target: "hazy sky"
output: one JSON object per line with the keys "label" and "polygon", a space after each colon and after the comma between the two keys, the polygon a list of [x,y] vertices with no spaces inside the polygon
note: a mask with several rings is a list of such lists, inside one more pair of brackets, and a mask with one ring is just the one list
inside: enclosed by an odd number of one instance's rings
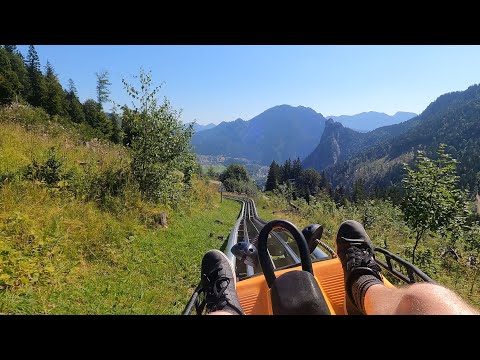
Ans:
{"label": "hazy sky", "polygon": [[[209,46],[194,45],[186,46],[126,46],[96,45],[92,46],[38,45],[37,50],[43,67],[49,59],[65,88],[70,77],[75,81],[81,101],[95,97],[96,73],[106,69],[110,72],[111,98],[122,104],[129,102],[121,82],[122,77],[131,80],[141,67],[152,72],[155,84],[165,83],[161,94],[167,96],[176,110],[183,109],[182,120],[186,122],[197,120],[198,124],[217,123],[241,118],[247,121],[272,106],[283,104],[308,106],[325,115],[350,115],[367,111],[384,112],[391,115],[398,111],[409,111],[419,113],[443,93],[465,89],[470,85],[480,83],[480,46],[432,46],[428,45],[400,46],[381,45],[377,46],[319,46],[237,45]],[[19,46],[22,53],[26,56],[27,46]]]}

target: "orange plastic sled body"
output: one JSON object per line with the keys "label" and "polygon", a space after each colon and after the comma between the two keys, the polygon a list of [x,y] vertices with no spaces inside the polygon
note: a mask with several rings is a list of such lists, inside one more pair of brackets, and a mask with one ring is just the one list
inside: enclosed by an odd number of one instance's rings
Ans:
{"label": "orange plastic sled body", "polygon": [[[345,315],[344,308],[344,298],[345,294],[344,287],[343,271],[340,262],[337,257],[329,260],[319,261],[313,263],[314,276],[319,284],[331,313],[337,315]],[[236,287],[240,302],[244,310],[247,315],[271,315],[272,311],[269,290],[264,275],[260,274],[237,282]],[[287,269],[279,270],[275,272],[277,277],[284,273],[294,270],[301,270],[301,265]],[[388,280],[384,278],[385,286],[394,287]]]}

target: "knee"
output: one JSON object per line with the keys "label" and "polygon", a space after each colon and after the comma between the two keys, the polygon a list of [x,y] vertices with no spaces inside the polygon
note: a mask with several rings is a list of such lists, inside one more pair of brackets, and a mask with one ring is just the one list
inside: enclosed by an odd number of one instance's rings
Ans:
{"label": "knee", "polygon": [[403,290],[404,292],[399,302],[397,309],[397,314],[455,314],[459,313],[460,309],[465,306],[459,297],[454,293],[446,288],[435,284],[425,283],[420,283],[411,285]]}

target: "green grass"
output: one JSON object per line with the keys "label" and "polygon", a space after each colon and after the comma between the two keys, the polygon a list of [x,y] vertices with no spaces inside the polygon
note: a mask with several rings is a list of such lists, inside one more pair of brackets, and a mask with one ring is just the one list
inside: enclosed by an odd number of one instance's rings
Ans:
{"label": "green grass", "polygon": [[[213,248],[221,248],[224,242],[216,237],[223,235],[226,240],[236,220],[240,207],[238,203],[230,200],[224,200],[221,204],[217,199],[211,209],[173,217],[167,229],[148,231],[141,235],[119,240],[124,242],[117,252],[115,262],[102,260],[98,261],[82,262],[71,268],[64,280],[46,284],[38,284],[16,290],[0,291],[0,308],[2,313],[15,314],[180,314],[199,280],[201,259],[205,252]],[[216,220],[220,220],[224,224],[219,224]],[[210,237],[212,231],[214,236]]]}
{"label": "green grass", "polygon": [[201,165],[202,171],[204,173],[206,173],[210,167],[212,167],[214,172],[218,174],[222,173],[226,168],[226,166],[222,165]]}
{"label": "green grass", "polygon": [[[104,192],[103,181],[112,176],[112,169],[129,169],[130,157],[128,149],[105,142],[91,141],[85,142],[75,129],[66,128],[37,109],[22,107],[18,109],[0,109],[0,313],[7,314],[180,314],[199,280],[201,260],[204,253],[212,248],[222,248],[237,218],[240,208],[238,203],[226,199],[221,203],[216,184],[212,184],[194,176],[190,190],[180,197],[174,207],[145,201],[133,184],[127,185],[122,194],[108,197],[103,201],[98,195]],[[25,177],[25,169],[35,159],[42,162],[52,146],[61,159],[63,172],[70,174],[68,184],[49,184]],[[156,223],[161,211],[167,212],[168,228],[162,228]],[[225,240],[217,239],[221,234]]]}

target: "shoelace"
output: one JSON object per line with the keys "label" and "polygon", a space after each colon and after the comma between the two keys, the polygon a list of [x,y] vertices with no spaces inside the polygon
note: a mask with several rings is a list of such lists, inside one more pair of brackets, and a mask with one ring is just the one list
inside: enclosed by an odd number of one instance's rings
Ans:
{"label": "shoelace", "polygon": [[380,266],[374,261],[374,257],[373,250],[369,247],[362,248],[357,246],[352,246],[346,251],[347,261],[347,270],[351,270],[357,267],[367,267],[379,273],[381,270]]}
{"label": "shoelace", "polygon": [[209,274],[203,274],[203,275],[209,283],[201,290],[205,294],[205,298],[201,303],[197,299],[196,308],[197,313],[202,313],[206,305],[208,311],[220,310],[228,303],[228,299],[225,293],[230,282],[230,278],[223,276],[217,278],[218,272],[222,270],[222,267],[218,267],[210,272]]}

